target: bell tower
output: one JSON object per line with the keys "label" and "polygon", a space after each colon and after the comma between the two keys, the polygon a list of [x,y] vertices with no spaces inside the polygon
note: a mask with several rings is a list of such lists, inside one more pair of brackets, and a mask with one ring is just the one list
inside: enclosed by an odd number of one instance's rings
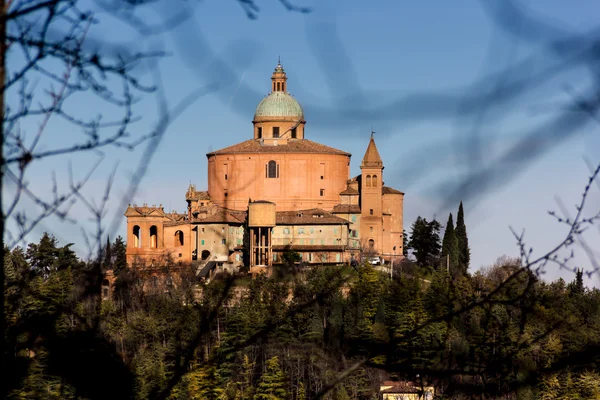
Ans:
{"label": "bell tower", "polygon": [[360,167],[361,171],[360,199],[361,203],[361,235],[362,245],[364,249],[370,252],[381,252],[383,248],[383,221],[382,198],[382,176],[384,167],[373,137],[374,132],[371,132],[371,137]]}

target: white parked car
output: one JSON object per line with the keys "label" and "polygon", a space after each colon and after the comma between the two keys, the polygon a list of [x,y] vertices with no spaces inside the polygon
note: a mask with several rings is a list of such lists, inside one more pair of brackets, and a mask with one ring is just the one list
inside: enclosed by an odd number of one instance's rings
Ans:
{"label": "white parked car", "polygon": [[385,262],[385,260],[378,256],[373,256],[368,259],[369,264],[374,265],[383,265]]}

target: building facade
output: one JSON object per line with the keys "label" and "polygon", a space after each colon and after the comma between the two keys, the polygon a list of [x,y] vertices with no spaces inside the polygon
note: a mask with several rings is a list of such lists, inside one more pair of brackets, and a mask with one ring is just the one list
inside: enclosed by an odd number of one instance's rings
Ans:
{"label": "building facade", "polygon": [[384,166],[372,134],[361,163],[361,175],[350,177],[350,153],[309,140],[305,136],[305,120],[302,106],[287,92],[287,75],[279,62],[271,78],[271,92],[259,104],[254,115],[252,137],[245,141],[207,154],[208,186],[207,191],[199,191],[191,183],[186,192],[187,213],[165,213],[163,206],[130,205],[125,212],[127,220],[127,256],[130,265],[159,263],[166,259],[183,263],[200,263],[215,262],[235,268],[244,265],[254,270],[280,263],[286,250],[299,252],[303,261],[310,264],[344,263],[365,250],[388,258],[402,254],[403,234],[403,192],[384,186],[383,175]]}

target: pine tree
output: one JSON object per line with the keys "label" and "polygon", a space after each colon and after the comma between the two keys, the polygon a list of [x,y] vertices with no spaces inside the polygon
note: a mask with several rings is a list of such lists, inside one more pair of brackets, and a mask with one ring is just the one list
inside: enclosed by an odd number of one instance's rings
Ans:
{"label": "pine tree", "polygon": [[456,227],[455,232],[457,241],[458,249],[458,264],[465,274],[468,269],[470,262],[470,251],[468,241],[466,226],[464,220],[464,215],[463,204],[461,200],[459,207],[457,216]]}
{"label": "pine tree", "polygon": [[299,386],[297,394],[297,400],[306,400],[306,396],[305,389],[303,382],[301,381],[299,384]]}
{"label": "pine tree", "polygon": [[407,247],[412,249],[418,264],[423,267],[430,265],[433,261],[439,257],[440,245],[439,230],[442,228],[438,221],[434,220],[429,223],[426,219],[419,216],[412,226],[411,237]]}
{"label": "pine tree", "polygon": [[458,266],[459,251],[458,246],[457,239],[454,227],[452,213],[450,213],[446,226],[443,240],[442,245],[442,262],[445,269],[447,258],[449,258],[449,263],[452,270],[454,271]]}
{"label": "pine tree", "polygon": [[57,242],[54,236],[44,232],[39,244],[33,243],[29,243],[26,254],[28,262],[29,262],[34,273],[43,277],[47,277],[54,268],[58,250],[56,246]]}
{"label": "pine tree", "polygon": [[288,394],[286,388],[286,377],[280,366],[278,357],[276,356],[267,361],[266,371],[260,378],[254,399],[259,400],[284,400],[288,399]]}

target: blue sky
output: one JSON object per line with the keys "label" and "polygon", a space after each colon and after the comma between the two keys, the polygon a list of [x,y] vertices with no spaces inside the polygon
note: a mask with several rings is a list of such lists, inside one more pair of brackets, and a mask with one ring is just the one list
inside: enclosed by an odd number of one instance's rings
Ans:
{"label": "blue sky", "polygon": [[[600,142],[597,125],[585,122],[562,136],[553,120],[573,100],[566,87],[585,93],[591,81],[589,71],[576,63],[564,67],[562,56],[573,48],[556,53],[548,42],[593,29],[600,14],[600,4],[594,1],[537,0],[527,2],[527,16],[542,24],[540,28],[528,20],[517,21],[494,7],[502,2],[458,1],[296,1],[313,9],[309,14],[289,12],[276,1],[256,1],[260,8],[256,19],[249,19],[236,1],[210,0],[191,5],[183,24],[163,35],[141,35],[123,23],[99,11],[99,23],[92,28],[89,36],[141,49],[162,48],[169,54],[158,62],[165,98],[170,108],[183,101],[185,107],[168,128],[131,203],[163,204],[167,210],[185,210],[184,193],[189,183],[206,188],[206,152],[251,138],[253,112],[260,99],[268,93],[270,76],[279,55],[286,70],[289,90],[305,108],[306,138],[352,152],[352,175],[357,174],[372,126],[385,167],[384,176],[386,185],[405,191],[405,230],[420,215],[446,222],[449,212],[455,213],[460,199],[464,200],[474,270],[493,263],[501,254],[518,255],[515,238],[508,227],[525,231],[527,243],[540,253],[554,247],[565,230],[547,215],[548,210],[557,209],[557,196],[573,213],[589,174],[584,158],[599,162]],[[125,234],[123,210],[118,207],[144,150],[143,146],[132,152],[120,149],[106,150],[84,194],[100,200],[108,173],[118,164],[107,216],[116,223],[109,235]],[[80,203],[70,209],[78,225],[47,219],[30,237],[36,239],[44,229],[54,232],[62,242],[74,242],[83,254],[81,226],[90,231],[89,215]],[[68,160],[54,158],[31,169],[28,180],[38,188],[49,187],[50,171],[55,171],[60,182],[65,183]],[[134,111],[143,119],[131,127],[132,135],[144,134],[155,125],[159,113],[155,95],[141,99]],[[51,121],[43,145],[46,149],[69,140],[78,133],[57,121]],[[145,21],[158,22],[174,12],[171,1],[140,13]],[[71,105],[81,113],[112,115],[116,110],[104,109],[90,98]],[[78,177],[100,156],[86,153],[69,158]],[[490,92],[497,95],[511,85],[524,91],[513,100],[491,102]],[[513,147],[532,132],[538,132],[526,147],[539,156],[522,155]],[[573,279],[569,273],[550,267],[546,277]],[[591,269],[591,263],[578,247],[577,265]],[[185,101],[187,95],[207,87],[210,92],[193,101]],[[471,186],[461,186],[466,177],[474,176],[490,170]],[[557,70],[539,82],[536,77],[554,66]],[[595,207],[600,203],[597,189],[589,202]],[[598,249],[598,231],[587,238]],[[498,73],[513,68],[499,80]],[[154,78],[140,69],[145,80]],[[24,129],[35,130],[35,122]]]}

